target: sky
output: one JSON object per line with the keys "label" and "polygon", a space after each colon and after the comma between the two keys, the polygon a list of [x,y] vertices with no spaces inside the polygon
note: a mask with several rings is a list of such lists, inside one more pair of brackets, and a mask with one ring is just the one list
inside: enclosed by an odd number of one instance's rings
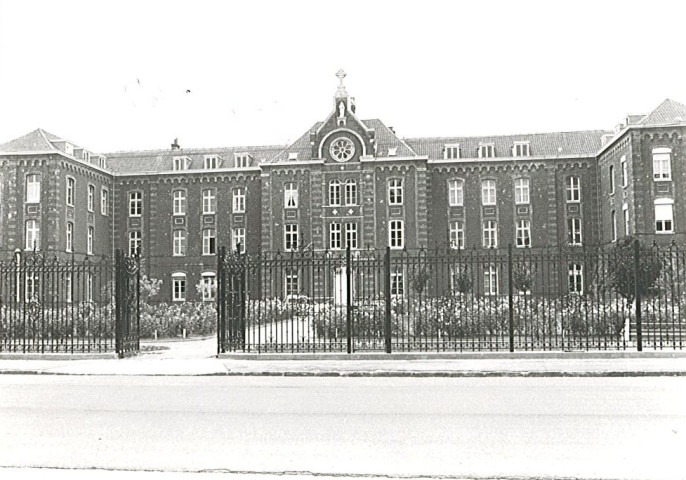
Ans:
{"label": "sky", "polygon": [[630,113],[648,113],[666,98],[686,103],[686,2],[675,0],[632,1],[373,1],[282,1],[0,0],[0,144],[40,127],[94,152],[168,148],[176,137],[182,147],[208,147],[289,144],[330,113],[338,81],[335,74],[341,68],[347,72],[346,89],[356,100],[358,117],[380,119],[403,137],[491,135],[612,128]]}

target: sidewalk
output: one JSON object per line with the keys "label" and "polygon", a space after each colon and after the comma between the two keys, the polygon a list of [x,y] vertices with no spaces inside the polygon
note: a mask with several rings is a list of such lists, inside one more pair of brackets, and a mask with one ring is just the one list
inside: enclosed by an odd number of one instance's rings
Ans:
{"label": "sidewalk", "polygon": [[541,376],[557,377],[566,376],[686,376],[686,351],[559,352],[475,353],[368,354],[226,354],[217,359],[215,339],[211,337],[197,340],[143,343],[143,352],[137,356],[118,360],[111,354],[98,358],[91,355],[53,356],[49,359],[32,357],[28,360],[20,354],[0,354],[0,374],[105,375],[138,376],[311,376],[376,377],[428,377]]}

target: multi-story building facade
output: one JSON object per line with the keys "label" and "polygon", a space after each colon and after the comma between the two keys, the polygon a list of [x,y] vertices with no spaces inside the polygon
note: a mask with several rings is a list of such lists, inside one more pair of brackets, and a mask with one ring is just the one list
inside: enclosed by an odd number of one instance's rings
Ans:
{"label": "multi-story building facade", "polygon": [[357,116],[355,99],[348,95],[341,78],[330,115],[316,123],[291,145],[184,150],[175,141],[169,149],[95,154],[40,129],[0,146],[0,238],[6,255],[37,249],[59,256],[113,257],[116,248],[151,259],[147,273],[165,281],[165,299],[174,300],[196,299],[199,294],[192,286],[213,279],[219,245],[248,252],[377,248],[406,249],[429,247],[477,249],[593,245],[609,243],[631,234],[662,242],[686,242],[686,148],[682,142],[686,129],[686,106],[668,99],[648,115],[631,115],[613,131],[584,131],[480,137],[401,138],[379,119],[363,120]]}

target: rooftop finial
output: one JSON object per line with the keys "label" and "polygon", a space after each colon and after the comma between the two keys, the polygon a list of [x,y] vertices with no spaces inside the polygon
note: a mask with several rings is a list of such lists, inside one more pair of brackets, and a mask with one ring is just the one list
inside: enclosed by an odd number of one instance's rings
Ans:
{"label": "rooftop finial", "polygon": [[347,97],[348,95],[344,85],[343,82],[344,79],[347,75],[343,69],[340,69],[336,74],[336,75],[339,79],[340,83],[337,90],[336,94],[336,98]]}

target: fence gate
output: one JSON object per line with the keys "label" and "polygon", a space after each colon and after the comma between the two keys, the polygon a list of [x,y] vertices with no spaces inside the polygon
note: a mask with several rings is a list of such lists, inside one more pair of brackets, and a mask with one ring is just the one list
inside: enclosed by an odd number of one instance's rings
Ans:
{"label": "fence gate", "polygon": [[115,350],[121,358],[125,355],[139,352],[140,348],[139,321],[140,304],[139,300],[140,294],[140,262],[138,256],[125,256],[121,250],[116,251],[116,264],[115,273],[116,277],[115,286],[116,323],[115,328]]}

